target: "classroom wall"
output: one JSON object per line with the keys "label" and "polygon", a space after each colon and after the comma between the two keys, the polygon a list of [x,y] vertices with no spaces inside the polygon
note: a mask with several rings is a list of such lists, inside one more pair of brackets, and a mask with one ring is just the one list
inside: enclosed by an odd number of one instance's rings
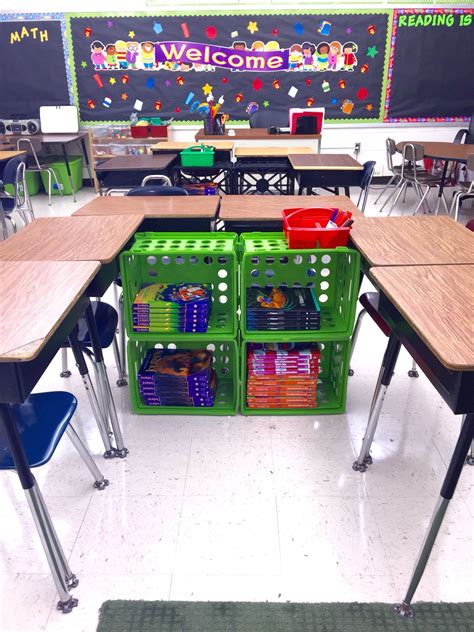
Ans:
{"label": "classroom wall", "polygon": [[[326,126],[323,138],[323,152],[351,152],[357,142],[361,144],[360,161],[377,160],[376,175],[387,175],[385,159],[385,140],[388,135],[397,141],[410,139],[422,141],[452,141],[458,129],[463,126],[450,124],[444,125],[392,125],[386,124],[374,126],[350,125],[338,125]],[[184,3],[172,3],[155,0],[137,0],[132,4],[127,0],[101,0],[100,5],[100,12],[123,12],[123,14],[140,11],[147,12],[185,11],[191,8],[202,10],[222,10],[228,7],[245,9],[250,6],[255,9],[288,9],[288,3],[281,0],[267,0],[263,3],[252,0],[236,0],[232,2],[193,0],[188,0]],[[22,0],[21,8],[10,0],[3,0],[1,13],[20,12],[76,12],[85,13],[97,11],[98,5],[97,0],[44,0],[39,5],[37,0]],[[291,9],[346,8],[346,3],[333,2],[316,3],[302,0],[291,4]],[[197,127],[181,127],[173,131],[173,140],[193,140]],[[394,3],[388,0],[379,2],[365,2],[360,4],[360,8],[394,8]],[[350,9],[359,6],[355,2],[350,4]],[[401,1],[400,6],[407,8],[407,3]],[[423,5],[428,6],[432,3],[428,0]],[[424,6],[419,3],[412,3],[416,6]],[[459,3],[468,6],[469,2]]]}

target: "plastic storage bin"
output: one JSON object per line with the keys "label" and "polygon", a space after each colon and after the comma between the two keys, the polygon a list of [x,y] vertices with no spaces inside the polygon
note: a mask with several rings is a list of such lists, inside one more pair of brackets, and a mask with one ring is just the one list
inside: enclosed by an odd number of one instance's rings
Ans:
{"label": "plastic storage bin", "polygon": [[[41,183],[40,176],[39,172],[33,171],[29,171],[28,168],[25,172],[25,178],[29,196],[34,196],[39,193]],[[14,197],[15,193],[14,185],[8,184],[5,187],[5,191]]]}
{"label": "plastic storage bin", "polygon": [[[248,408],[247,403],[247,341],[242,342],[241,365],[241,374],[242,378],[241,391],[241,412],[245,415],[303,415],[334,414],[343,413],[345,408],[347,389],[350,340],[340,341],[328,341],[320,342],[316,335],[313,340],[319,343],[321,356],[317,387],[317,408]],[[280,336],[280,341],[293,341],[293,337],[285,336]],[[265,341],[261,337],[260,342]]]}
{"label": "plastic storage bin", "polygon": [[[60,187],[64,195],[72,195],[72,191],[64,159],[57,157],[52,157],[47,162],[47,166],[54,170]],[[82,156],[69,156],[68,158],[74,190],[77,191],[81,189],[83,184],[82,171],[82,165],[83,161]],[[41,172],[41,177],[43,186],[47,191],[48,185],[48,175],[45,171]],[[52,195],[60,195],[59,191],[55,186],[54,180],[53,178],[52,187]]]}
{"label": "plastic storage bin", "polygon": [[[333,249],[296,250],[288,249],[287,242],[282,233],[244,233],[240,236],[241,268],[240,274],[241,328],[244,338],[255,341],[289,341],[337,339],[349,338],[352,333],[354,322],[359,285],[360,254],[356,251],[345,247]],[[320,330],[293,331],[289,330],[265,332],[259,331],[248,331],[246,325],[246,288],[251,287],[282,287],[313,287],[321,309]]]}
{"label": "plastic storage bin", "polygon": [[[288,248],[295,249],[334,248],[347,245],[349,238],[351,227],[325,228],[326,224],[335,209],[317,207],[315,208],[295,208],[285,209],[282,211],[283,219],[283,228],[285,236],[288,241]],[[319,222],[323,226],[319,228],[314,225]]]}
{"label": "plastic storage bin", "polygon": [[131,133],[132,138],[148,138],[150,135],[150,126],[148,125],[132,125],[130,129]]}
{"label": "plastic storage bin", "polygon": [[[234,415],[237,409],[239,396],[239,378],[237,342],[230,338],[226,339],[212,340],[203,336],[199,339],[187,340],[179,339],[175,336],[166,336],[155,334],[151,341],[137,340],[128,340],[128,360],[130,391],[133,411],[138,414],[153,414],[208,415]],[[154,347],[158,348],[185,349],[207,349],[213,352],[213,365],[217,375],[217,386],[214,407],[189,407],[149,406],[144,403],[140,395],[137,377],[137,373],[148,350]]]}
{"label": "plastic storage bin", "polygon": [[134,243],[130,250],[123,252],[120,258],[120,266],[123,284],[126,328],[130,338],[152,340],[162,334],[133,332],[131,313],[131,306],[138,290],[146,284],[153,283],[210,283],[212,287],[212,305],[207,332],[202,334],[184,333],[172,334],[178,339],[191,339],[195,337],[214,337],[235,335],[237,331],[237,256],[236,251],[237,235],[233,233],[150,233],[136,233]]}
{"label": "plastic storage bin", "polygon": [[214,147],[203,145],[196,145],[187,148],[180,152],[181,166],[190,167],[210,167],[214,165],[214,154],[215,152]]}

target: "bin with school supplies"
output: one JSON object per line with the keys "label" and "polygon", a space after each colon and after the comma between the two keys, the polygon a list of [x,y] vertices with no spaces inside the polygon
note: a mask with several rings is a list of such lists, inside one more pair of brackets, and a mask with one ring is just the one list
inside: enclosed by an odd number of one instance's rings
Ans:
{"label": "bin with school supplies", "polygon": [[186,338],[191,335],[218,337],[235,335],[237,331],[237,255],[236,248],[237,236],[233,233],[148,233],[136,233],[132,247],[121,255],[120,265],[123,283],[126,327],[129,336],[150,340],[156,337],[158,332],[173,332],[177,338]]}
{"label": "bin with school supplies", "polygon": [[196,145],[187,148],[180,152],[181,166],[186,167],[212,167],[214,164],[214,156],[215,150],[213,146],[200,145]]}
{"label": "bin with school supplies", "polygon": [[173,336],[156,335],[150,340],[132,339],[128,341],[128,362],[131,399],[133,412],[141,414],[234,415],[238,406],[239,394],[239,376],[237,343],[233,338],[206,339],[192,334],[184,340]]}
{"label": "bin with school supplies", "polygon": [[[55,172],[59,185],[63,195],[72,195],[72,190],[67,171],[65,160],[59,157],[51,156],[46,162],[47,166]],[[82,156],[69,156],[68,159],[75,193],[82,188],[83,184],[82,170],[83,168],[83,161]],[[41,179],[45,190],[48,190],[48,175],[46,171],[41,171]],[[57,188],[53,178],[52,195],[60,195],[60,192]]]}
{"label": "bin with school supplies", "polygon": [[[329,248],[334,248],[347,245],[351,228],[339,225],[351,218],[351,213],[333,208],[291,208],[282,210],[283,228],[290,249]],[[340,217],[342,221],[337,221],[338,225],[331,228],[327,226],[335,215]]]}
{"label": "bin with school supplies", "polygon": [[344,247],[329,249],[290,249],[283,233],[257,232],[241,234],[240,239],[241,261],[240,277],[241,331],[247,340],[272,341],[290,340],[294,341],[340,339],[349,338],[353,329],[358,291],[360,256],[357,251]]}
{"label": "bin with school supplies", "polygon": [[[316,335],[312,343],[258,343],[246,341],[242,342],[241,365],[242,384],[241,389],[241,412],[245,415],[299,415],[336,414],[344,412],[346,399],[350,340],[330,341],[319,342]],[[300,355],[297,359],[292,355],[291,346],[299,350]]]}

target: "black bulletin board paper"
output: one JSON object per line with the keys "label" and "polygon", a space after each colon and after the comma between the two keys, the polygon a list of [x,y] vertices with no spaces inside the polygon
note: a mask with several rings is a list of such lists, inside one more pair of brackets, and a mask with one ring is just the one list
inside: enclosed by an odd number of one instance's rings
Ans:
{"label": "black bulletin board paper", "polygon": [[[207,101],[203,86],[210,84],[215,103],[221,96],[225,99],[220,111],[229,114],[232,120],[247,120],[249,106],[280,113],[292,107],[326,107],[326,118],[343,122],[378,122],[382,120],[382,94],[388,27],[390,11],[371,12],[283,13],[246,13],[201,15],[74,16],[68,15],[74,61],[75,91],[82,123],[128,121],[137,100],[142,103],[137,116],[173,117],[179,121],[199,121],[200,117],[193,104]],[[269,72],[243,71],[220,67],[195,69],[193,64],[167,69],[162,64],[145,69],[138,58],[138,70],[125,65],[121,70],[113,60],[110,68],[96,68],[91,59],[91,45],[98,40],[106,47],[121,42],[135,41],[139,46],[144,42],[194,42],[201,46],[233,47],[235,42],[243,42],[247,52],[259,42],[267,48],[272,43],[287,51],[292,45],[331,43],[356,44],[356,64],[353,69],[321,70],[316,66],[309,70],[304,69]]]}
{"label": "black bulletin board paper", "polygon": [[474,19],[472,15],[462,10],[451,10],[429,13],[425,10],[396,11],[394,22],[396,34],[392,79],[389,88],[389,107],[385,120],[396,123],[396,119],[424,118],[469,117],[474,113],[474,83],[473,79],[474,59]]}
{"label": "black bulletin board paper", "polygon": [[25,21],[0,21],[0,118],[39,118],[39,106],[44,105],[64,105],[70,103],[60,20],[42,21]]}

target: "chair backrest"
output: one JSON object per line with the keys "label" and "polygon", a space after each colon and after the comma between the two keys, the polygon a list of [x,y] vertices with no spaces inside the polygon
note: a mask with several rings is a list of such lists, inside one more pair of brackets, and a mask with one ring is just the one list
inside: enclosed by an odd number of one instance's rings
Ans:
{"label": "chair backrest", "polygon": [[368,161],[364,163],[359,187],[364,191],[369,187],[372,179],[376,162],[374,161]]}
{"label": "chair backrest", "polygon": [[3,171],[2,180],[4,185],[8,184],[11,185],[16,185],[18,181],[18,168],[22,163],[24,167],[24,160],[20,157],[13,157],[7,161]]}
{"label": "chair backrest", "polygon": [[388,168],[392,173],[394,168],[393,165],[393,157],[397,152],[395,140],[391,138],[387,138],[386,141],[386,150],[387,164]]}
{"label": "chair backrest", "polygon": [[424,155],[424,145],[413,143],[406,143],[403,148],[402,155],[403,159],[401,173],[401,178],[405,177],[405,171],[409,170],[411,175],[416,181],[417,174],[417,170],[422,170],[424,167],[417,166],[417,162],[423,161]]}
{"label": "chair backrest", "polygon": [[470,154],[467,158],[466,166],[469,171],[474,171],[474,154]]}
{"label": "chair backrest", "polygon": [[467,144],[474,144],[474,112],[471,116],[470,122],[467,131],[464,141]]}
{"label": "chair backrest", "polygon": [[165,186],[172,186],[171,180],[168,176],[156,174],[152,174],[144,177],[141,182],[141,186],[145,186],[154,181],[159,181],[153,184],[159,184]]}
{"label": "chair backrest", "polygon": [[22,138],[17,141],[17,148],[18,150],[22,149],[22,144],[26,146],[23,149],[27,151],[27,155],[31,155],[35,164],[35,167],[39,170],[41,170],[41,166],[36,152],[41,150],[41,142],[34,139],[26,138]]}
{"label": "chair backrest", "polygon": [[170,186],[162,186],[157,185],[151,186],[135,187],[126,192],[125,196],[187,196],[188,192],[184,189],[180,187]]}
{"label": "chair backrest", "polygon": [[250,128],[267,128],[271,126],[282,127],[289,127],[289,118],[288,111],[284,112],[268,110],[258,110],[249,116]]}

